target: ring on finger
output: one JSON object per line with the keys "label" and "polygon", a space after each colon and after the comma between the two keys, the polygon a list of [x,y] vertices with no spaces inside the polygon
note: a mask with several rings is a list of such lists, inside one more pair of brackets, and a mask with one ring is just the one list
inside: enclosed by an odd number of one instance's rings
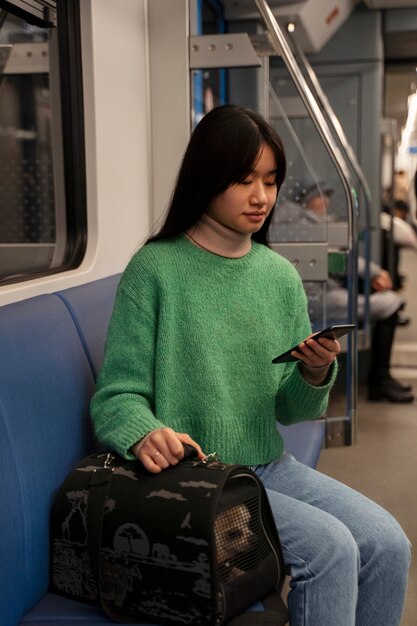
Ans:
{"label": "ring on finger", "polygon": [[161,453],[158,451],[151,457],[154,458],[158,457]]}

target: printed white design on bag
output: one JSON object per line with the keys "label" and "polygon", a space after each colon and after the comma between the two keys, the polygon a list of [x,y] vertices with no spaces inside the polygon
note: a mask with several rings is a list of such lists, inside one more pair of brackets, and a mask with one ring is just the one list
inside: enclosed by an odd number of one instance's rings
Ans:
{"label": "printed white design on bag", "polygon": [[153,491],[149,493],[145,498],[158,497],[166,499],[175,499],[179,501],[186,501],[186,497],[185,499],[182,494],[171,492],[164,489],[162,489],[158,491]]}

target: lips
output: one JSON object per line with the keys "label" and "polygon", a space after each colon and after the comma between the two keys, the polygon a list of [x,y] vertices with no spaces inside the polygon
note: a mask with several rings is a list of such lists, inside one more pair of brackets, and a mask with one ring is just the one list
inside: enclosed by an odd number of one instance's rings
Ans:
{"label": "lips", "polygon": [[253,212],[249,213],[244,213],[245,217],[250,221],[254,223],[258,223],[262,222],[265,218],[265,213],[263,212]]}

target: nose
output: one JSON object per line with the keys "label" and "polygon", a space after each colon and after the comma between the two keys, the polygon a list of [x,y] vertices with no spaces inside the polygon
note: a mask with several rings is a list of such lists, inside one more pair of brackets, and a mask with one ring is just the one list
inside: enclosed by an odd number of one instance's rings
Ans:
{"label": "nose", "polygon": [[257,181],[253,189],[253,193],[251,195],[250,200],[251,204],[255,205],[264,206],[267,202],[267,196],[265,188],[263,182],[261,181]]}

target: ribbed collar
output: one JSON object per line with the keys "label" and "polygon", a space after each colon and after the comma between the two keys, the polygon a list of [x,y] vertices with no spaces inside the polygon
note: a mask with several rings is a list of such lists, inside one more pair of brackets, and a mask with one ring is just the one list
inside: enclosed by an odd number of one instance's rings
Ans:
{"label": "ribbed collar", "polygon": [[203,213],[199,221],[193,227],[186,231],[186,234],[191,241],[198,246],[203,249],[223,257],[234,258],[239,258],[244,256],[250,252],[251,248],[251,235],[239,232],[229,228],[221,224],[205,213]]}

